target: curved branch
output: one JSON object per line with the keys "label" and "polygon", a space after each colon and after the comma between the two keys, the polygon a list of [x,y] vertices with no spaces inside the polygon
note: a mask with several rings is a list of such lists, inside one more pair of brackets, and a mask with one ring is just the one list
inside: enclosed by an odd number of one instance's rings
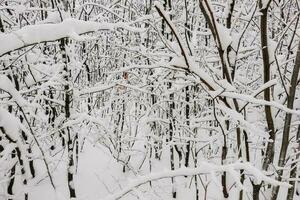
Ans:
{"label": "curved branch", "polygon": [[86,33],[94,32],[100,30],[112,30],[116,28],[123,28],[135,32],[140,32],[143,30],[132,27],[125,23],[100,23],[96,22],[79,20],[71,18],[69,18],[60,23],[54,24],[42,24],[25,26],[19,30],[10,33],[4,34],[0,34],[0,45],[1,43],[0,52],[0,57],[10,52],[32,45],[45,42],[51,42],[56,41],[63,38],[70,37],[78,40],[85,39],[79,36]]}

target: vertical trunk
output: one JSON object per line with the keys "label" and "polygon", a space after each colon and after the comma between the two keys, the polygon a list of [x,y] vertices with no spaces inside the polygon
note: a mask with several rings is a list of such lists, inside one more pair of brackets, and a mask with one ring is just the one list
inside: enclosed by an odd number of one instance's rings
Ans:
{"label": "vertical trunk", "polygon": [[[185,96],[186,104],[185,110],[186,118],[186,122],[188,128],[190,124],[189,119],[190,121],[190,108],[189,104],[190,98],[189,92],[189,88],[187,85],[186,90],[186,98]],[[186,147],[185,163],[185,167],[188,167],[189,165],[189,161],[191,149],[191,141],[188,141]],[[190,133],[188,136],[190,137]]]}
{"label": "vertical trunk", "polygon": [[[174,125],[175,119],[174,121],[173,111],[175,108],[174,98],[174,94],[172,94],[171,93],[170,98],[169,113],[170,111],[169,118],[169,134],[170,152],[170,158],[171,170],[175,170],[174,150],[173,138],[174,130]],[[177,195],[175,185],[175,178],[172,177],[171,179],[172,183],[172,197],[175,198],[176,198]],[[171,84],[170,82],[170,86],[171,88]]]}
{"label": "vertical trunk", "polygon": [[[300,143],[300,126],[299,124],[296,138],[297,145],[296,152],[296,158],[292,161],[294,161],[293,164],[291,166],[290,178],[293,179],[295,179],[297,175],[298,163],[299,162],[294,162],[298,160],[299,160]],[[288,190],[287,200],[293,200],[294,195],[295,191],[295,181],[293,180],[292,179],[289,183],[292,187],[291,186]]]}
{"label": "vertical trunk", "polygon": [[[198,175],[196,175],[194,176],[195,180],[195,186],[196,198],[194,199],[199,200],[199,190],[198,186],[199,188],[198,183]],[[197,160],[198,153],[196,148],[195,147],[193,152],[194,156],[194,166],[195,168],[199,166],[197,166],[198,164],[198,158]],[[204,195],[204,200],[205,198],[205,193]],[[199,176],[200,178],[200,175]]]}
{"label": "vertical trunk", "polygon": [[[260,11],[262,14],[260,18],[260,36],[262,52],[263,62],[263,79],[264,83],[268,82],[270,79],[270,61],[269,57],[268,36],[268,16],[267,18],[268,10],[268,5],[264,6],[263,4],[261,0],[260,0],[259,5]],[[269,106],[265,106],[265,114],[267,123],[267,127],[269,132],[269,138],[267,139],[271,140],[267,143],[267,147],[265,155],[263,162],[263,167],[262,165],[263,170],[267,171],[269,164],[273,162],[274,156],[274,149],[275,133],[275,129],[272,114],[271,107]],[[272,89],[268,88],[264,90],[264,100],[269,101],[271,101],[271,90]],[[258,199],[259,199],[259,192],[261,185],[262,184],[256,185],[258,186],[253,187],[253,194],[256,194]]]}
{"label": "vertical trunk", "polygon": [[[243,134],[244,138],[243,138],[244,140],[246,161],[249,162],[250,162],[250,156],[249,149],[248,136],[246,131],[244,130],[243,129]],[[243,184],[245,180],[245,177],[244,170],[241,170],[241,183]],[[239,200],[242,200],[243,198],[243,190],[241,190],[239,196]],[[258,193],[259,195],[259,192]]]}
{"label": "vertical trunk", "polygon": [[[29,155],[31,154],[32,150],[28,141],[28,138],[24,131],[21,131],[22,138],[23,138],[25,142],[28,146],[27,152],[28,150]],[[20,90],[20,86],[19,82],[18,77],[15,73],[13,76],[13,78],[15,87],[18,92]],[[31,159],[29,162],[30,171],[33,178],[35,177],[35,172],[33,160]],[[18,158],[19,158],[20,164],[21,166],[23,162],[20,157],[21,153],[21,152],[19,151],[16,152],[20,154]],[[21,114],[19,117],[20,118],[20,122],[23,123],[24,118],[23,117]],[[21,169],[24,169],[24,175],[25,173],[25,169],[24,167]],[[23,175],[23,172],[22,173]]]}
{"label": "vertical trunk", "polygon": [[[8,185],[7,190],[8,195],[13,195],[13,187],[15,179],[16,164],[11,168],[10,172],[10,176],[11,178]],[[13,158],[15,158],[15,152],[13,152],[12,157]],[[12,198],[8,198],[8,200],[13,200]]]}
{"label": "vertical trunk", "polygon": [[[292,114],[290,113],[286,113],[284,124],[282,141],[278,164],[278,165],[281,169],[277,172],[278,175],[277,180],[282,181],[283,169],[282,169],[284,166],[289,143],[290,127],[291,126]],[[297,85],[300,68],[300,44],[299,42],[297,52],[295,65],[293,69],[292,75],[289,92],[287,99],[287,108],[292,109],[293,109]],[[278,195],[279,187],[280,186],[276,186],[273,188],[272,195],[272,200],[276,200]]]}
{"label": "vertical trunk", "polygon": [[261,184],[256,184],[252,183],[253,189],[253,196],[252,194],[253,200],[259,200],[259,194],[260,192]]}
{"label": "vertical trunk", "polygon": [[[226,171],[225,173],[224,171],[221,177],[221,182],[223,190],[223,194],[224,198],[228,198],[229,196],[226,185],[227,175]],[[227,153],[227,148],[226,143],[222,148],[222,163],[223,165],[223,161],[226,159]]]}
{"label": "vertical trunk", "polygon": [[[188,4],[187,0],[185,0],[185,12],[186,16],[185,27],[186,27],[185,32],[186,40],[188,48],[189,48],[190,54],[192,54],[192,52],[189,44],[191,36],[189,28],[190,28],[190,26],[188,20],[189,16],[188,15]],[[185,110],[185,114],[186,124],[188,128],[190,125],[189,116],[190,118],[190,108],[189,104],[190,98],[189,89],[188,85],[185,89],[185,99],[186,103]],[[187,141],[185,159],[185,167],[188,167],[189,165],[189,161],[191,149],[191,142],[189,141]],[[188,134],[188,137],[190,137],[190,134]],[[186,74],[187,76],[187,73]]]}
{"label": "vertical trunk", "polygon": [[[22,179],[22,183],[26,189],[27,185],[27,181],[25,172],[24,161],[23,161],[20,149],[18,147],[14,150],[16,150],[16,152],[18,160],[21,170]],[[28,194],[26,191],[24,194],[24,200],[28,200]]]}
{"label": "vertical trunk", "polygon": [[0,32],[4,33],[4,28],[3,23],[0,15]]}
{"label": "vertical trunk", "polygon": [[[267,12],[268,8],[262,8],[262,3],[260,0],[260,6],[262,15],[261,16],[260,23],[260,27],[261,31],[260,32],[263,61],[263,69],[264,73],[263,75],[264,79],[264,83],[268,82],[270,79],[270,63],[269,54],[268,41]],[[273,162],[274,154],[275,129],[272,114],[271,107],[269,106],[265,106],[265,112],[268,130],[269,130],[269,138],[271,141],[267,143],[267,148],[265,158],[263,164],[263,170],[267,170],[268,169],[268,165]],[[268,88],[264,90],[264,100],[269,101],[271,101],[271,90],[272,89]]]}
{"label": "vertical trunk", "polygon": [[[8,185],[7,191],[9,195],[14,195],[13,188],[15,181],[15,177],[17,173],[16,171],[17,167],[17,164],[20,166],[21,174],[21,185],[22,183],[25,188],[27,187],[26,170],[25,172],[24,162],[22,158],[22,155],[20,150],[19,147],[16,147],[11,156],[13,158],[11,159],[17,158],[18,162],[18,163],[14,165],[11,169],[10,172],[11,170],[10,176],[11,178]],[[14,74],[13,76],[8,75],[8,77],[14,84],[16,90],[19,91],[20,87],[17,75]],[[24,131],[21,131],[21,134],[23,138],[24,142],[25,142],[28,144],[27,138],[28,140],[27,136]],[[10,143],[16,143],[16,141],[13,141],[7,134],[6,137]],[[27,200],[28,198],[28,193],[26,192],[24,192],[24,200]],[[6,130],[2,127],[1,128],[1,132],[4,134],[6,134]],[[9,106],[9,112],[12,113],[12,106]],[[22,123],[23,119],[22,116],[20,116],[20,120]],[[29,147],[28,151],[30,154]]]}
{"label": "vertical trunk", "polygon": [[232,1],[229,1],[228,9],[228,13],[226,19],[226,26],[229,30],[231,27],[231,23],[232,25],[231,21],[233,14],[235,4],[235,0],[230,0]]}
{"label": "vertical trunk", "polygon": [[[75,138],[77,138],[73,136],[71,129],[68,127],[65,132],[67,135],[67,140],[66,142],[67,146],[68,160],[67,175],[69,194],[70,198],[76,198],[76,196],[74,180],[75,165],[74,164],[74,144],[76,143]],[[68,69],[68,58],[66,52],[66,47],[67,40],[65,39],[61,39],[60,42],[60,48],[62,56],[62,60],[64,64],[64,69],[63,67],[64,75],[64,82],[65,80],[64,91],[65,95],[63,96],[65,97],[64,101],[65,105],[64,104],[65,120],[69,119],[70,115],[71,101],[71,97],[69,81],[69,75],[70,73]],[[74,142],[72,138],[74,137]]]}
{"label": "vertical trunk", "polygon": [[75,198],[76,198],[76,194],[74,180],[75,167],[74,158],[74,149],[75,137],[73,141],[72,138],[71,131],[68,127],[67,130],[67,136],[68,140],[67,144],[68,162],[67,174],[68,182],[68,186],[70,199]]}
{"label": "vertical trunk", "polygon": [[[226,27],[227,29],[231,29],[232,22],[232,18],[235,4],[235,0],[230,0],[232,1],[228,1],[228,8],[227,13],[228,11],[226,18]],[[227,48],[227,52],[226,50],[227,55],[228,65],[230,68],[232,70],[230,74],[231,74],[232,82],[234,78],[234,65],[233,67],[230,61],[230,57],[229,55],[232,50],[232,47],[229,45]]]}
{"label": "vertical trunk", "polygon": [[[15,164],[13,166],[10,170],[10,176],[11,178],[8,185],[7,190],[8,195],[12,196],[13,194],[14,196],[13,188],[15,180],[17,165],[18,164],[19,164],[21,172],[21,182],[26,189],[27,185],[26,172],[25,170],[24,163],[21,152],[18,146],[16,146],[11,155],[13,161],[16,157],[18,162]],[[3,134],[10,144],[11,143],[18,143],[9,136],[4,128],[5,127],[0,126],[0,130],[1,134]],[[24,192],[24,200],[27,200],[28,198],[28,193],[26,192]],[[13,200],[13,198],[8,198],[9,200]]]}

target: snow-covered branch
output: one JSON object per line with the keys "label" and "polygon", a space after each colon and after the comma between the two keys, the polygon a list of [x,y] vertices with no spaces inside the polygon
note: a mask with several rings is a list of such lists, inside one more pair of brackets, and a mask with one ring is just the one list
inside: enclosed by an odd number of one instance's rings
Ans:
{"label": "snow-covered branch", "polygon": [[128,30],[137,32],[142,31],[130,26],[125,23],[100,23],[96,22],[79,20],[71,18],[67,18],[63,22],[55,24],[41,24],[25,26],[19,30],[6,34],[0,34],[0,45],[1,43],[0,52],[0,56],[15,50],[38,43],[55,41],[66,37],[70,37],[74,39],[79,40],[86,39],[79,36],[83,34],[100,30],[112,30],[116,28],[123,28]]}
{"label": "snow-covered branch", "polygon": [[277,185],[282,186],[289,187],[289,183],[279,182],[266,176],[259,170],[253,166],[249,163],[237,163],[225,165],[217,165],[206,162],[201,162],[197,168],[183,168],[171,171],[171,170],[166,171],[158,173],[153,173],[148,175],[142,176],[131,182],[124,188],[120,191],[105,198],[102,200],[115,200],[119,199],[133,190],[137,187],[149,182],[161,179],[182,176],[191,176],[200,174],[213,174],[226,171],[233,175],[237,175],[230,172],[237,170],[245,170],[258,182],[264,181],[273,185]]}

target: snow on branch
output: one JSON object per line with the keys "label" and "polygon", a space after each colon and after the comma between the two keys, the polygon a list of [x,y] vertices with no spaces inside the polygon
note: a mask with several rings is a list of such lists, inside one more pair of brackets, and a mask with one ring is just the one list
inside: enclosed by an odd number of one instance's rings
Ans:
{"label": "snow on branch", "polygon": [[16,90],[13,84],[8,78],[8,77],[4,75],[0,75],[0,91],[2,90],[8,93],[8,94],[12,96],[13,100],[16,101],[19,106],[23,106],[27,104],[26,100],[22,97],[20,93]]}
{"label": "snow on branch", "polygon": [[124,89],[127,88],[138,91],[148,94],[152,94],[152,93],[139,87],[133,85],[121,83],[111,83],[113,84],[105,85],[97,85],[93,87],[81,89],[78,93],[78,95],[82,96],[87,94],[91,94],[95,93],[100,92],[111,89],[115,87],[119,87]]}
{"label": "snow on branch", "polygon": [[[273,185],[277,185],[287,187],[291,186],[287,183],[277,181],[265,175],[259,170],[247,162],[243,163],[236,163],[225,165],[217,165],[206,162],[201,162],[197,168],[183,168],[175,170],[170,170],[158,173],[153,173],[149,175],[141,176],[135,180],[130,182],[127,186],[120,191],[105,198],[102,200],[115,200],[119,199],[133,190],[137,187],[142,185],[148,182],[166,178],[181,176],[192,176],[200,174],[213,174],[226,171],[233,176],[237,175],[236,173],[232,173],[238,170],[244,170],[255,179],[257,183],[264,181],[268,183]],[[236,180],[240,180],[238,176]]]}
{"label": "snow on branch", "polygon": [[64,129],[68,127],[74,127],[74,125],[79,124],[81,124],[83,122],[90,122],[94,124],[100,125],[104,130],[105,131],[109,130],[108,129],[105,123],[105,120],[103,119],[96,118],[85,113],[77,113],[79,114],[75,114],[71,115],[70,119],[62,124],[61,130],[62,129]]}
{"label": "snow on branch", "polygon": [[285,106],[274,101],[267,101],[262,99],[258,99],[250,95],[234,93],[235,92],[224,92],[219,95],[220,96],[237,99],[247,102],[259,105],[266,106],[270,106],[278,109],[283,111],[287,113],[294,114],[300,116],[300,111],[295,110],[285,107]]}
{"label": "snow on branch", "polygon": [[163,7],[160,3],[156,2],[155,3],[154,5],[157,10],[159,14],[167,23],[174,35],[180,47],[182,56],[183,56],[186,64],[186,67],[189,67],[190,65],[188,50],[184,47],[184,44],[182,39],[175,26],[168,15],[165,13]]}
{"label": "snow on branch", "polygon": [[116,84],[114,83],[107,85],[98,85],[96,86],[83,89],[78,92],[78,95],[81,95],[79,96],[83,95],[95,93],[102,91],[104,91],[112,88],[116,86]]}
{"label": "snow on branch", "polygon": [[[176,28],[176,27],[168,15],[164,12],[164,8],[163,7],[160,3],[156,2],[155,3],[154,5],[160,16],[164,19],[174,35],[180,48],[181,52],[181,57],[176,58],[172,60],[173,61],[168,64],[177,68],[184,69],[191,72],[196,74],[205,85],[211,90],[215,90],[215,91],[220,89],[220,86],[216,84],[214,80],[204,71],[199,68],[191,55],[189,55],[188,50],[185,46],[183,40],[180,35]],[[184,64],[180,59],[184,59]]]}
{"label": "snow on branch", "polygon": [[139,32],[143,30],[137,29],[128,25],[125,23],[100,23],[96,22],[79,20],[71,18],[67,18],[63,22],[55,24],[41,24],[25,26],[19,30],[10,33],[4,34],[0,34],[0,56],[15,50],[38,43],[54,41],[58,40],[62,38],[69,37],[78,40],[84,39],[84,37],[80,37],[79,35],[100,30],[112,30],[116,28],[123,28],[135,32]]}
{"label": "snow on branch", "polygon": [[[4,108],[0,107],[0,127],[4,129],[1,129],[0,134],[5,134],[8,139],[12,142],[16,143],[18,141],[22,141],[22,140],[19,133],[20,127],[20,122],[18,118],[17,118],[6,110]],[[6,133],[3,133],[4,132]]]}
{"label": "snow on branch", "polygon": [[[24,162],[24,166],[28,169],[29,165],[29,161],[27,157],[28,153],[27,150],[27,146],[26,146],[24,137],[21,135],[21,131],[24,131],[28,136],[28,131],[23,125],[19,119],[14,115],[10,113],[5,109],[1,107],[0,108],[0,137],[4,136],[10,143],[9,145],[9,143],[4,146],[7,151],[5,152],[8,153],[12,152],[12,149],[17,149],[21,152],[20,156],[22,161]],[[29,170],[25,171],[27,177],[31,177],[28,173]],[[0,159],[0,164],[3,160],[4,159]],[[7,157],[7,155],[4,156]]]}

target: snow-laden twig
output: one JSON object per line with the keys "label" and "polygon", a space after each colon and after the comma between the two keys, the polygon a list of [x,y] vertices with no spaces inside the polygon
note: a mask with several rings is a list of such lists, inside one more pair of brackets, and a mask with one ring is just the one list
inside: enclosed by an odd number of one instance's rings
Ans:
{"label": "snow-laden twig", "polygon": [[166,178],[181,176],[192,176],[200,174],[213,174],[226,171],[233,176],[236,176],[236,173],[230,173],[237,170],[245,170],[250,175],[255,178],[256,182],[260,182],[264,181],[273,185],[278,185],[286,187],[291,186],[287,183],[277,181],[265,175],[259,170],[253,166],[249,163],[236,163],[225,165],[217,165],[206,162],[201,162],[197,168],[183,168],[175,170],[170,170],[158,173],[153,173],[148,175],[142,176],[131,182],[124,188],[120,191],[114,194],[110,195],[102,200],[115,200],[119,199],[133,190],[137,187],[142,185],[148,182]]}
{"label": "snow-laden twig", "polygon": [[107,90],[112,88],[116,86],[116,83],[111,83],[113,84],[105,85],[98,85],[93,87],[87,88],[85,88],[79,91],[78,94],[78,95],[82,96],[83,95],[95,93]]}
{"label": "snow-laden twig", "polygon": [[220,94],[220,96],[232,98],[237,99],[251,103],[264,106],[268,106],[276,108],[283,111],[287,113],[298,115],[300,115],[300,111],[290,109],[285,106],[274,101],[269,101],[261,99],[258,99],[250,95],[234,93],[235,92],[224,92]]}
{"label": "snow-laden twig", "polygon": [[[0,75],[0,91],[2,90],[8,93],[13,99],[15,101],[21,106],[27,105],[27,102],[15,88],[13,84],[9,79],[8,77],[4,75]],[[1,45],[1,41],[0,43]],[[1,50],[1,46],[0,48]]]}
{"label": "snow-laden twig", "polygon": [[25,26],[19,30],[10,33],[4,34],[0,34],[0,56],[15,50],[38,43],[54,41],[58,40],[62,38],[69,37],[76,39],[81,39],[80,35],[83,34],[100,30],[112,30],[116,28],[123,28],[132,31],[140,33],[141,29],[137,29],[124,23],[100,23],[96,22],[79,20],[71,18],[67,18],[63,22],[55,24],[41,24]]}
{"label": "snow-laden twig", "polygon": [[174,35],[176,39],[181,50],[181,53],[184,58],[186,65],[186,67],[189,67],[190,65],[190,63],[188,51],[185,47],[182,39],[175,26],[168,15],[165,13],[163,7],[160,3],[156,2],[155,3],[154,5],[157,10],[159,14],[166,22],[170,28]]}
{"label": "snow-laden twig", "polygon": [[[253,92],[251,95],[253,98],[260,94],[262,92],[266,89],[270,87],[275,86],[277,83],[277,79],[273,79],[264,84],[254,91]],[[239,111],[240,113],[249,103],[250,102],[246,102],[243,106],[242,105]]]}

